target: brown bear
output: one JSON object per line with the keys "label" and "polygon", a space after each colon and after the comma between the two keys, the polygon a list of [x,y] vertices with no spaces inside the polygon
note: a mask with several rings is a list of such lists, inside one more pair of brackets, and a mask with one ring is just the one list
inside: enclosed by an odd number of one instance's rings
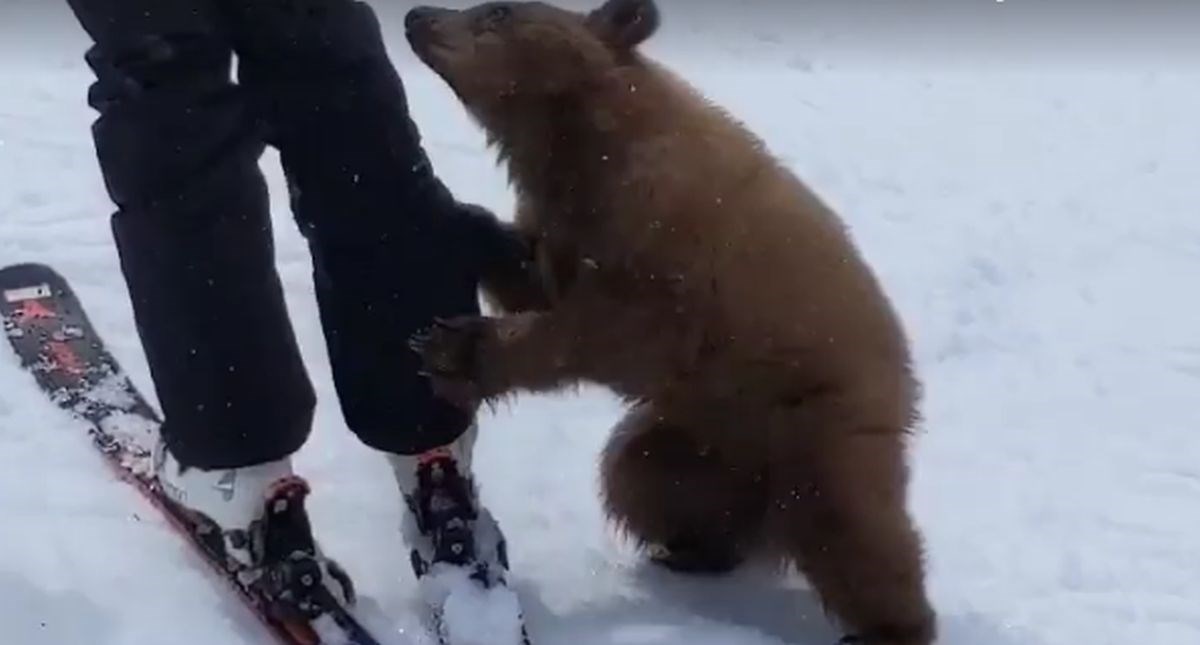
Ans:
{"label": "brown bear", "polygon": [[604,509],[620,528],[647,548],[654,560],[679,571],[724,572],[752,557],[800,568],[853,641],[874,645],[927,645],[935,640],[935,613],[927,596],[921,540],[906,506],[906,443],[918,418],[919,383],[913,373],[907,339],[892,305],[836,215],[739,123],[637,49],[661,24],[652,0],[614,0],[586,14],[538,2],[493,2],[465,10],[416,8],[406,17],[407,36],[417,56],[447,83],[498,150],[517,195],[515,224],[535,249],[528,271],[504,270],[485,282],[484,293],[505,315],[442,321],[413,341],[440,393],[472,407],[519,391],[542,392],[584,382],[611,387],[632,409],[615,429],[602,459]]}

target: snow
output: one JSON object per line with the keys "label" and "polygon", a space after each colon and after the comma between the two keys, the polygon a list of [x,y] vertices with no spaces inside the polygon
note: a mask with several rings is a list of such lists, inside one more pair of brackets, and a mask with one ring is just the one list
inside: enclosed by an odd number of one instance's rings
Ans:
{"label": "snow", "polygon": [[[947,642],[980,645],[1192,645],[1200,642],[1200,308],[1194,284],[1200,272],[1200,74],[1177,59],[1058,59],[1006,64],[995,48],[893,60],[884,48],[856,57],[853,37],[823,38],[815,27],[791,38],[784,21],[722,25],[666,2],[666,31],[649,48],[766,137],[771,147],[841,211],[905,317],[926,386],[925,422],[914,450],[913,508],[927,540],[933,594]],[[753,570],[722,580],[689,580],[646,569],[603,522],[596,496],[596,456],[620,410],[606,392],[524,398],[483,418],[476,460],[486,499],[510,536],[514,583],[538,643],[584,645],[829,644],[837,637],[801,581],[774,581]],[[263,643],[263,633],[143,502],[104,469],[75,423],[47,403],[5,348],[0,351],[0,634],[13,645],[88,643],[99,645]],[[100,330],[145,391],[153,392],[136,337],[108,226],[109,205],[91,146],[84,39],[63,3],[6,0],[0,14],[0,263],[50,262],[74,283]],[[399,536],[400,507],[385,461],[356,442],[339,417],[318,326],[305,247],[291,223],[276,155],[263,159],[274,196],[279,266],[303,350],[321,397],[317,430],[296,461],[315,487],[311,510],[324,547],[351,570],[371,623],[417,642],[404,616],[419,599]],[[510,194],[481,137],[443,85],[410,57],[398,27],[404,3],[376,2],[434,164],[457,194],[508,213]]]}

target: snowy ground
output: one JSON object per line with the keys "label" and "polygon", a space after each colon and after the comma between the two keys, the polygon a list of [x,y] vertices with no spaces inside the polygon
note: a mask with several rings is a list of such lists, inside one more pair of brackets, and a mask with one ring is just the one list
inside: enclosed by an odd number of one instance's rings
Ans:
{"label": "snowy ground", "polygon": [[[1192,645],[1200,643],[1200,314],[1195,283],[1200,273],[1200,74],[1153,65],[972,66],[957,58],[900,64],[877,57],[873,66],[826,59],[816,38],[792,40],[766,27],[708,40],[694,17],[668,29],[651,49],[765,135],[771,146],[841,210],[903,312],[927,386],[926,425],[913,454],[916,472],[912,504],[927,537],[934,595],[948,643],[972,645]],[[46,403],[4,348],[0,353],[0,642],[15,644],[261,644],[263,636],[143,503],[105,471],[76,426]],[[750,573],[722,582],[685,581],[645,570],[601,522],[594,483],[597,452],[619,411],[601,391],[579,396],[528,398],[485,419],[477,459],[485,496],[510,534],[516,578],[539,643],[583,645],[826,644],[836,639],[802,586],[767,582]],[[91,149],[82,38],[61,2],[0,0],[0,262],[51,262],[77,285],[97,324],[144,389],[150,390],[108,230],[109,206]],[[291,225],[275,155],[263,159],[275,194],[280,267],[304,350],[322,397],[318,429],[298,465],[317,485],[312,508],[323,542],[355,575],[369,609],[402,616],[415,591],[396,532],[400,509],[383,462],[353,440],[338,416],[320,338],[304,247]],[[508,211],[508,192],[479,135],[438,82],[413,62],[396,27],[404,2],[386,3],[389,39],[437,168],[460,195]]]}

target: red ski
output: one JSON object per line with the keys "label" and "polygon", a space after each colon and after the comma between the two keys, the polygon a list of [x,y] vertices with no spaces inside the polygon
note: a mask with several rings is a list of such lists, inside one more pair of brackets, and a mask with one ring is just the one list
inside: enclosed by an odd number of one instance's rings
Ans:
{"label": "red ski", "polygon": [[[65,279],[49,267],[37,264],[21,264],[0,269],[0,311],[4,332],[23,365],[52,400],[64,410],[89,422],[90,438],[114,473],[141,493],[190,544],[218,577],[227,583],[281,645],[381,645],[378,640],[329,594],[322,604],[332,608],[316,621],[282,618],[271,613],[266,600],[241,583],[206,547],[198,527],[164,496],[150,469],[150,447],[162,421],[115,359],[89,321],[82,304]],[[307,489],[288,492],[303,497]]]}

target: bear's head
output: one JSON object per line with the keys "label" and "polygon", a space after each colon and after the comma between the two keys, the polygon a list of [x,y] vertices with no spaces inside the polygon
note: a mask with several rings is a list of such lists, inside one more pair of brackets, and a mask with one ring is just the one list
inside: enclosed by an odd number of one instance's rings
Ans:
{"label": "bear's head", "polygon": [[488,125],[508,101],[535,102],[578,93],[584,88],[605,80],[615,68],[636,63],[635,49],[657,31],[660,14],[653,0],[609,0],[602,6],[588,13],[575,12],[539,2],[490,2],[462,10],[427,7],[415,7],[406,15],[406,35],[415,54],[448,84],[470,112]]}

